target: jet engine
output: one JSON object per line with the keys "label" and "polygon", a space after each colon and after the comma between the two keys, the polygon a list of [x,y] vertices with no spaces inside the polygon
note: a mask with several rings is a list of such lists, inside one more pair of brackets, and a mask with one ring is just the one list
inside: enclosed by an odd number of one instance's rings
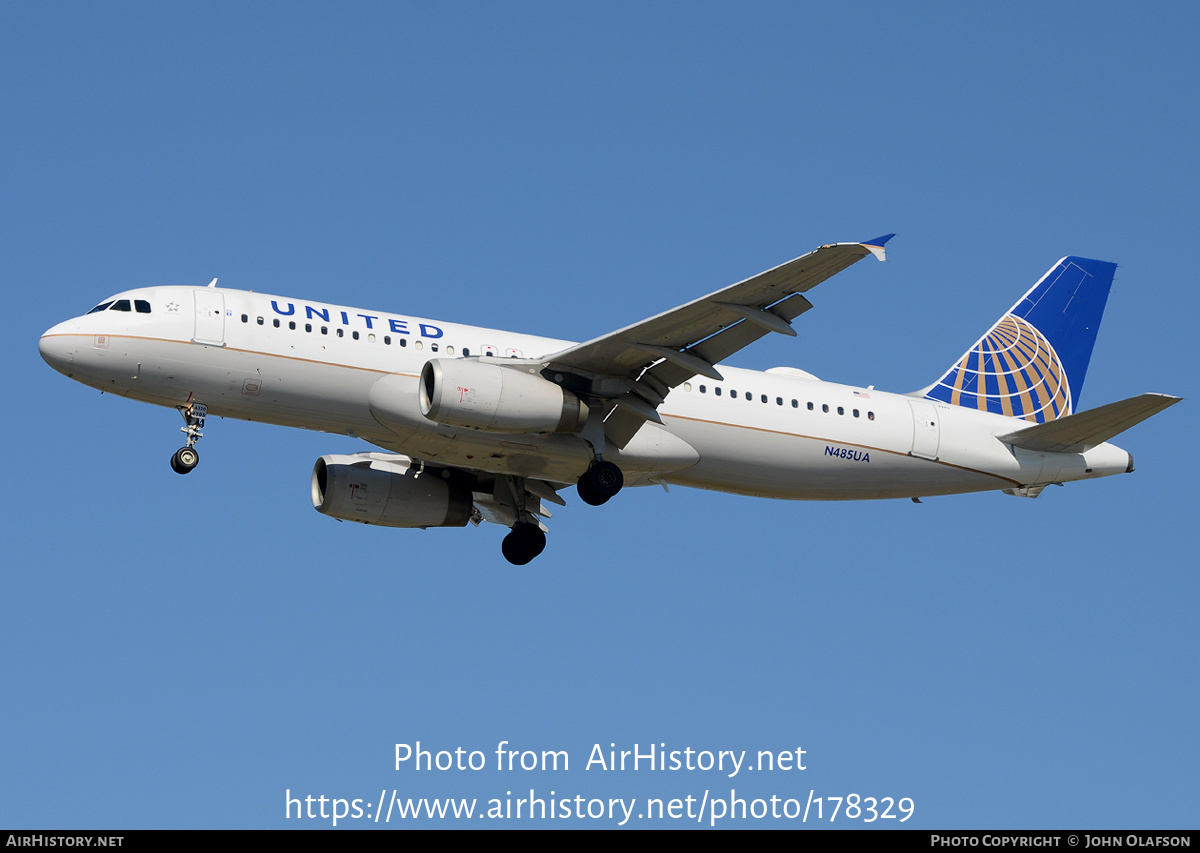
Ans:
{"label": "jet engine", "polygon": [[453,482],[443,475],[447,471],[424,468],[422,464],[403,456],[376,453],[329,455],[317,459],[312,476],[312,498],[314,507],[320,512],[338,519],[391,527],[416,528],[465,526],[471,516],[473,503],[470,488]]}
{"label": "jet engine", "polygon": [[426,363],[421,373],[419,399],[421,412],[426,418],[445,425],[502,433],[579,433],[588,417],[588,406],[574,394],[523,366],[506,367],[473,359],[435,359]]}

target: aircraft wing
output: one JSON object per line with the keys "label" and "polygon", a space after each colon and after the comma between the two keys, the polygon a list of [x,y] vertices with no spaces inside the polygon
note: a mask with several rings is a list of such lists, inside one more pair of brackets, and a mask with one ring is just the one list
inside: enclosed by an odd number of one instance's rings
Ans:
{"label": "aircraft wing", "polygon": [[794,336],[791,321],[813,306],[802,294],[870,254],[884,261],[884,244],[894,235],[890,234],[860,243],[831,244],[677,308],[541,359],[551,368],[584,375],[592,381],[592,394],[612,401],[604,426],[607,438],[622,448],[646,420],[659,421],[655,410],[670,389],[699,374],[718,381],[722,378],[715,365],[771,331]]}

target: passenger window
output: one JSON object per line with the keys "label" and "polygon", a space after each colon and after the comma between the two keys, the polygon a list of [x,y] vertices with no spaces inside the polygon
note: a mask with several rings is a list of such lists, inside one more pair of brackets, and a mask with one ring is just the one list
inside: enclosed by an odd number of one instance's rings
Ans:
{"label": "passenger window", "polygon": [[781,397],[776,397],[776,402],[778,406],[782,406],[783,404],[783,398]]}
{"label": "passenger window", "polygon": [[837,411],[838,415],[844,415],[844,408],[840,406],[838,408],[837,406]]}
{"label": "passenger window", "polygon": [[402,347],[406,347],[407,345],[407,339],[402,337],[399,341],[399,345]]}
{"label": "passenger window", "polygon": [[868,420],[870,421],[874,421],[875,419],[875,415],[873,411],[869,411],[868,414]]}
{"label": "passenger window", "polygon": [[305,327],[305,331],[309,333],[313,332],[312,331],[312,324],[306,322]]}
{"label": "passenger window", "polygon": [[289,321],[289,329],[292,330],[296,330],[296,325],[295,321]]}
{"label": "passenger window", "polygon": [[246,323],[248,323],[248,315],[243,313],[242,315],[241,313],[241,322]]}
{"label": "passenger window", "polygon": [[823,413],[829,413],[830,410],[828,404],[824,404],[823,403],[822,408]]}
{"label": "passenger window", "polygon": [[385,345],[390,345],[391,343],[391,337],[389,336],[384,336],[383,340]]}
{"label": "passenger window", "polygon": [[462,353],[463,357],[469,357],[470,353],[468,348],[464,347]]}
{"label": "passenger window", "polygon": [[798,408],[798,401],[795,399],[791,399],[791,404],[792,408]]}
{"label": "passenger window", "polygon": [[353,331],[352,334],[352,338],[355,340],[359,340],[360,336],[358,331]]}
{"label": "passenger window", "polygon": [[738,391],[730,389],[732,390],[729,393],[730,397],[734,399],[736,399],[738,395]]}
{"label": "passenger window", "polygon": [[278,320],[277,318],[273,320],[273,325],[275,328],[279,328],[281,324],[279,318]]}
{"label": "passenger window", "polygon": [[852,412],[853,417],[855,418],[859,418],[860,414],[859,410],[855,408]]}
{"label": "passenger window", "polygon": [[368,336],[368,341],[373,343],[376,341],[376,337],[374,333],[369,333]]}
{"label": "passenger window", "polygon": [[714,394],[717,396],[721,396],[722,392],[722,390],[720,386],[716,386],[714,389]]}
{"label": "passenger window", "polygon": [[436,352],[438,351],[438,344],[436,343],[431,343],[431,351]]}
{"label": "passenger window", "polygon": [[134,305],[137,313],[144,313],[146,314],[151,313],[151,307],[149,302],[145,300],[135,300]]}
{"label": "passenger window", "polygon": [[809,411],[813,411],[814,409],[814,405],[810,400],[807,404],[807,410]]}
{"label": "passenger window", "polygon": [[[320,332],[323,336],[328,334],[328,328],[325,326],[320,326]],[[338,332],[340,337],[341,331],[339,328]]]}
{"label": "passenger window", "polygon": [[765,404],[769,401],[767,395],[763,394],[762,396],[761,394],[761,402]]}
{"label": "passenger window", "polygon": [[264,325],[264,318],[260,316],[258,317],[257,318],[257,324],[261,326]]}
{"label": "passenger window", "polygon": [[701,384],[700,386],[699,384],[699,390],[702,394],[706,393],[707,389],[705,385]]}

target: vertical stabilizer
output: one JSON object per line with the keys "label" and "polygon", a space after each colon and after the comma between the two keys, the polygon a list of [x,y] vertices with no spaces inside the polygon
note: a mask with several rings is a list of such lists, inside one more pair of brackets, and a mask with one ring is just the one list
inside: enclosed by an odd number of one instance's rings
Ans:
{"label": "vertical stabilizer", "polygon": [[1070,256],[1061,260],[925,393],[925,398],[1042,423],[1069,415],[1075,410],[1117,265],[1112,263]]}

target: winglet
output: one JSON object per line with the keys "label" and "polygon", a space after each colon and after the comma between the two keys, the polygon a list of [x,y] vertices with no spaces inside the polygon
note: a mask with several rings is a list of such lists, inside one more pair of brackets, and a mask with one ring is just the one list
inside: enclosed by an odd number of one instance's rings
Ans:
{"label": "winglet", "polygon": [[881,262],[886,260],[884,246],[896,234],[890,233],[871,240],[864,241],[860,244],[865,248]]}

